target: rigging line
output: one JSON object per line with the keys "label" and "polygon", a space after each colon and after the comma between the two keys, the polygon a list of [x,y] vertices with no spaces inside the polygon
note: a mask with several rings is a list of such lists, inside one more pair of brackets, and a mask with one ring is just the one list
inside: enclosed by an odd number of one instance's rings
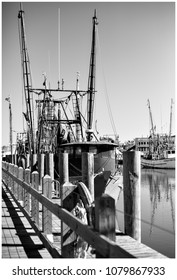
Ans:
{"label": "rigging line", "polygon": [[106,80],[103,66],[101,57],[102,57],[101,51],[101,47],[99,38],[99,34],[97,30],[97,32],[98,44],[100,56],[100,60],[102,69],[102,73],[103,75],[105,88],[106,98],[108,108],[108,112],[109,114],[110,120],[112,127],[113,130],[115,135],[117,136],[117,132],[113,117],[110,105],[109,96],[107,89]]}
{"label": "rigging line", "polygon": [[[34,96],[32,92],[31,94],[32,105],[33,115],[33,127],[35,132],[36,128],[37,125],[35,125],[36,119],[36,115],[35,108],[36,110]],[[32,70],[30,64],[29,55],[28,53],[28,58],[30,70],[31,82],[31,86],[33,84],[34,86],[34,78]]]}
{"label": "rigging line", "polygon": [[[64,114],[66,118],[67,121],[68,119],[68,117],[65,111],[65,109],[62,103],[61,104],[63,111]],[[74,137],[75,142],[76,140],[73,129],[70,123],[69,125],[70,129]]]}
{"label": "rigging line", "polygon": [[[171,231],[160,226],[154,224],[153,226],[156,228],[168,233],[172,235],[174,235],[174,232]],[[142,219],[137,218],[135,219],[139,220],[144,223],[151,226],[151,223],[146,221]],[[124,211],[123,211],[116,209],[117,214],[118,212],[122,214],[124,214]],[[133,215],[126,214],[126,216],[133,217]]]}
{"label": "rigging line", "polygon": [[58,78],[60,83],[60,70],[61,72],[60,67],[60,8],[58,8]]}
{"label": "rigging line", "polygon": [[[20,24],[18,20],[18,28],[19,40],[20,50],[21,62],[22,60],[22,48],[21,44],[20,29]],[[24,89],[22,86],[22,112],[24,109]],[[21,71],[21,81],[23,85],[23,78],[22,67],[20,67]],[[24,117],[22,116],[23,131],[25,131],[24,124]]]}

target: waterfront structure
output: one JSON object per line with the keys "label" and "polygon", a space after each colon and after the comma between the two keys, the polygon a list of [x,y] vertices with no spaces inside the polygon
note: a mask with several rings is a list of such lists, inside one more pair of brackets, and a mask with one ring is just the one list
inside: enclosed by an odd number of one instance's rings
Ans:
{"label": "waterfront structure", "polygon": [[[140,151],[142,154],[143,155],[148,153],[149,149],[150,142],[151,138],[149,137],[138,137],[136,138],[135,139],[135,150]],[[171,136],[171,145],[174,146],[175,146],[175,135]]]}

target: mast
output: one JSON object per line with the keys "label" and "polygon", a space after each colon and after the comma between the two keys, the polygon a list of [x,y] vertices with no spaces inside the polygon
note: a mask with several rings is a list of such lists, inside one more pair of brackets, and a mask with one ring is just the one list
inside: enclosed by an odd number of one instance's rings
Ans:
{"label": "mast", "polygon": [[34,144],[34,116],[33,105],[32,94],[30,90],[32,87],[32,83],[30,67],[29,55],[28,54],[26,40],[25,30],[24,17],[24,11],[22,10],[22,6],[20,3],[20,10],[18,14],[19,24],[20,39],[21,57],[22,68],[23,78],[24,90],[26,106],[26,113],[24,113],[25,118],[28,126],[29,132],[29,147],[30,155],[32,152],[33,154],[35,149]]}
{"label": "mast", "polygon": [[12,111],[11,106],[10,95],[9,97],[5,99],[9,104],[9,123],[10,127],[9,125],[10,129],[10,146],[11,156],[12,158],[11,163],[13,163],[13,149],[12,134]]}
{"label": "mast", "polygon": [[171,103],[170,116],[170,121],[169,134],[169,144],[171,144],[171,139],[172,125],[172,111],[173,103],[173,99],[171,99]]}
{"label": "mast", "polygon": [[80,109],[81,103],[80,105],[80,100],[79,83],[79,72],[77,72],[76,85],[76,90],[72,96],[73,106],[73,107],[75,118],[78,122],[77,124],[76,122],[76,141],[81,142],[83,138],[82,124],[81,120]]}
{"label": "mast", "polygon": [[94,11],[93,22],[92,41],[91,51],[90,62],[89,73],[88,86],[88,90],[87,109],[87,140],[90,141],[91,141],[93,130],[92,132],[93,114],[94,105],[95,93],[95,84],[96,66],[96,26],[98,23],[97,21],[96,10]]}
{"label": "mast", "polygon": [[153,123],[152,113],[151,110],[149,98],[147,102],[148,102],[149,114],[150,114],[151,128],[152,135],[154,138],[155,134],[155,129]]}

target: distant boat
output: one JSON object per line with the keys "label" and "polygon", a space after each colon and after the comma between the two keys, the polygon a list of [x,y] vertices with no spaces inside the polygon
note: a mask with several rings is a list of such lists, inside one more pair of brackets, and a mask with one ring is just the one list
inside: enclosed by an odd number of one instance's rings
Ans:
{"label": "distant boat", "polygon": [[[148,168],[165,169],[175,169],[175,156],[171,157],[167,157],[169,156],[159,159],[150,159],[143,157],[141,159],[141,164],[143,168]],[[169,151],[170,153],[172,152],[170,151]]]}
{"label": "distant boat", "polygon": [[149,99],[148,101],[148,106],[150,115],[151,125],[151,129],[149,139],[149,147],[148,151],[141,159],[141,164],[143,168],[148,168],[169,169],[175,169],[175,145],[172,141],[171,134],[172,111],[172,109],[173,99],[171,102],[170,123],[170,130],[169,135],[165,134],[157,134],[156,131],[156,126],[154,126],[153,122]]}
{"label": "distant boat", "polygon": [[168,169],[175,169],[175,146],[170,144],[169,136],[167,135],[156,135],[150,136],[149,147],[148,153],[142,156],[141,160],[141,164],[143,168],[149,168]]}

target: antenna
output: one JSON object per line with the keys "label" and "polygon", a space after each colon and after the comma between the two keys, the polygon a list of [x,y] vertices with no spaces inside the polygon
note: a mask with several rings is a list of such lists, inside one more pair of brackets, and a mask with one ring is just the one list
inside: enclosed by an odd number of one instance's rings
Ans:
{"label": "antenna", "polygon": [[58,74],[59,84],[60,82],[60,8],[58,8]]}
{"label": "antenna", "polygon": [[11,156],[12,160],[11,158],[11,163],[13,163],[13,148],[12,133],[12,112],[11,103],[10,96],[7,98],[5,98],[5,102],[6,100],[9,104],[9,119],[10,131],[10,135],[9,133],[10,137],[10,146]]}
{"label": "antenna", "polygon": [[170,112],[170,121],[169,134],[169,143],[171,143],[171,139],[172,127],[172,115],[173,103],[173,99],[171,99],[171,103]]}

